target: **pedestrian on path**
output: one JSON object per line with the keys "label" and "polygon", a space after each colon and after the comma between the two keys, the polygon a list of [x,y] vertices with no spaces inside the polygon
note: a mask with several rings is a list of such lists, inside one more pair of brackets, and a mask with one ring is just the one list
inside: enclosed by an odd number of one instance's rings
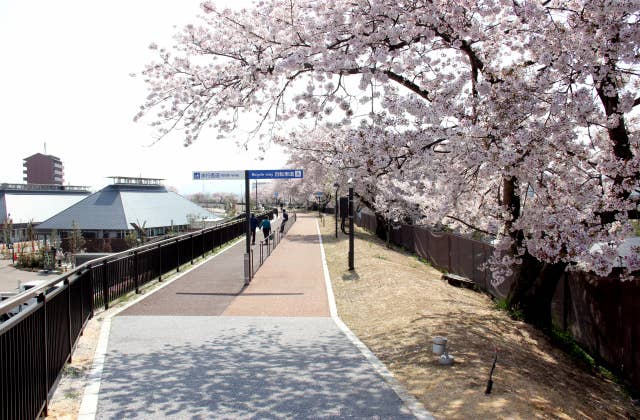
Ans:
{"label": "pedestrian on path", "polygon": [[252,245],[255,245],[255,240],[256,230],[258,227],[258,220],[255,215],[256,214],[251,213],[250,223],[250,227],[252,238]]}
{"label": "pedestrian on path", "polygon": [[270,219],[267,218],[263,219],[259,226],[262,229],[265,240],[267,245],[268,245],[268,241],[271,229],[271,225],[269,220]]}
{"label": "pedestrian on path", "polygon": [[284,233],[285,225],[288,220],[288,214],[285,209],[284,211],[283,209],[281,225],[280,229],[280,233]]}

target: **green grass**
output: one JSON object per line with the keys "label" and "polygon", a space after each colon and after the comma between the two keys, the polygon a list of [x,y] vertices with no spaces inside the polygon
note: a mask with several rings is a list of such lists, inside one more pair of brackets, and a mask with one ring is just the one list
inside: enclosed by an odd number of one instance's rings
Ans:
{"label": "green grass", "polygon": [[552,327],[550,334],[551,341],[556,345],[560,347],[575,360],[588,366],[593,369],[597,368],[598,366],[594,358],[578,345],[570,333],[563,331],[556,327]]}
{"label": "green grass", "polygon": [[79,398],[80,397],[80,393],[79,392],[74,390],[75,391],[66,391],[64,394],[64,398],[66,399],[70,399],[75,400]]}
{"label": "green grass", "polygon": [[82,370],[76,367],[68,365],[64,365],[66,366],[63,369],[63,374],[70,377],[75,378],[79,378],[82,374]]}
{"label": "green grass", "polygon": [[507,299],[496,299],[494,302],[496,308],[503,311],[507,312],[510,317],[515,320],[522,321],[524,320],[524,315],[522,310],[514,308],[510,308]]}
{"label": "green grass", "polygon": [[[415,259],[419,262],[423,264],[433,268],[433,264],[428,260],[420,256],[416,255],[415,254]],[[405,252],[409,252],[407,251],[405,250]]]}
{"label": "green grass", "polygon": [[[618,375],[603,366],[591,355],[578,344],[571,334],[556,327],[552,326],[551,330],[547,334],[551,342],[566,353],[570,358],[590,371],[595,375],[602,377],[619,385],[624,393],[628,396],[637,398],[640,396],[637,391],[627,386]],[[507,299],[499,299],[494,301],[495,307],[508,313],[511,318],[515,320],[523,321],[524,317],[522,311],[515,309],[509,308]]]}
{"label": "green grass", "polygon": [[560,348],[574,360],[579,364],[583,365],[595,375],[606,379],[619,385],[623,393],[628,397],[637,399],[640,398],[640,391],[630,387],[615,373],[603,366],[577,343],[571,334],[556,327],[552,326],[549,336],[552,343]]}

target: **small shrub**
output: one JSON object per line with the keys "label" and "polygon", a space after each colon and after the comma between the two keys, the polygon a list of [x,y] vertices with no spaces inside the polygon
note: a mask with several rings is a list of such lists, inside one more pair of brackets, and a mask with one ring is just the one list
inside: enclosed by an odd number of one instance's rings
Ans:
{"label": "small shrub", "polygon": [[78,399],[80,397],[80,393],[79,392],[75,390],[70,390],[72,391],[66,391],[64,394],[65,399],[69,399],[74,400]]}
{"label": "small shrub", "polygon": [[524,321],[524,315],[522,309],[510,307],[509,303],[507,299],[499,299],[494,301],[496,308],[507,312],[512,319],[520,321]]}
{"label": "small shrub", "polygon": [[67,365],[64,366],[63,370],[63,374],[70,377],[75,378],[77,378],[81,376],[83,372],[81,371],[83,370],[77,367],[71,366],[67,364]]}
{"label": "small shrub", "polygon": [[32,254],[31,258],[31,262],[30,267],[36,269],[43,268],[43,261],[39,254]]}

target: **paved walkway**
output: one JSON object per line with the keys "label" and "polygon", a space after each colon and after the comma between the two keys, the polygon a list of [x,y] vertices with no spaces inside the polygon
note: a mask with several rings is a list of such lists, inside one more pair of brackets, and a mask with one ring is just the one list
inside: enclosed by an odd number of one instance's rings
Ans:
{"label": "paved walkway", "polygon": [[[300,216],[287,235],[258,272],[249,286],[243,289],[242,268],[243,241],[125,310],[112,319],[96,407],[92,411],[86,394],[81,414],[102,419],[147,418],[414,418],[392,380],[383,379],[384,370],[362,346],[332,313],[332,296],[327,294],[321,250],[315,218]],[[429,417],[414,404],[414,415]]]}

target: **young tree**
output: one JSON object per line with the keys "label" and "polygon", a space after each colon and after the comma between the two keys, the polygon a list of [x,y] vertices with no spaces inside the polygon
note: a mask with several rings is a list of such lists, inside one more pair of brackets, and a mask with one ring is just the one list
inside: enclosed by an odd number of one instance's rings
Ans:
{"label": "young tree", "polygon": [[[376,198],[374,206],[379,212],[397,213],[404,202],[428,221],[484,232],[497,237],[497,250],[493,264],[493,277],[497,284],[512,276],[515,280],[509,294],[512,305],[520,306],[528,318],[548,326],[551,296],[562,271],[579,266],[604,275],[613,269],[617,247],[631,231],[629,217],[635,217],[640,176],[635,111],[640,72],[638,60],[639,12],[633,1],[588,0],[552,0],[541,2],[493,0],[479,2],[423,1],[307,1],[273,0],[242,11],[217,10],[210,1],[202,6],[205,14],[199,25],[187,25],[177,36],[174,51],[159,49],[160,61],[150,64],[144,72],[151,91],[138,117],[154,109],[160,137],[179,127],[188,145],[209,125],[222,133],[236,129],[239,119],[256,121],[255,134],[279,128],[284,120],[310,120],[316,127],[326,123],[333,131],[355,130],[338,149],[324,143],[316,149],[347,164],[363,181],[359,194]],[[291,147],[310,149],[304,137],[291,138]],[[637,256],[626,261],[631,268],[640,266]],[[388,173],[382,169],[387,161],[393,162]],[[371,163],[362,157],[375,155]],[[305,153],[312,160],[314,155],[309,149]]]}
{"label": "young tree", "polygon": [[59,234],[57,229],[52,229],[50,235],[50,247],[56,248],[58,247],[59,239]]}
{"label": "young tree", "polygon": [[80,228],[76,221],[72,221],[72,229],[71,234],[69,237],[69,253],[74,254],[81,251],[85,244],[85,240],[83,236]]}
{"label": "young tree", "polygon": [[[135,230],[136,236],[136,237],[139,241],[140,244],[143,244],[147,242],[147,238],[146,219],[141,225],[138,219],[136,223],[132,222],[130,223]],[[172,220],[171,229],[172,231],[173,229],[173,222]]]}
{"label": "young tree", "polygon": [[135,230],[129,230],[125,236],[125,241],[128,247],[129,248],[133,248],[137,246],[138,246],[138,236]]}
{"label": "young tree", "polygon": [[2,226],[2,230],[3,240],[5,244],[7,244],[11,243],[11,234],[13,227],[13,223],[11,218],[7,218],[3,221]]}

